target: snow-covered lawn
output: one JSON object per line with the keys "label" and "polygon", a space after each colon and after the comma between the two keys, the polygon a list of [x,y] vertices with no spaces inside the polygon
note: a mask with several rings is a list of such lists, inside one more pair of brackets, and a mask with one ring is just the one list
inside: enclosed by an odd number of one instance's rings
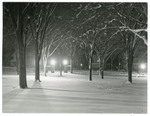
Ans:
{"label": "snow-covered lawn", "polygon": [[13,75],[4,74],[2,79],[3,87],[3,102],[2,107],[3,113],[61,113],[147,113],[147,77],[133,77],[133,84],[127,83],[127,77],[121,76],[105,76],[105,79],[102,80],[98,75],[93,75],[93,81],[88,81],[88,75],[82,75],[76,74],[64,73],[61,78],[58,73],[53,74],[49,73],[47,77],[41,76],[41,82],[34,82],[34,76],[35,75],[31,74],[27,76],[28,84],[29,89],[20,89],[18,86],[18,75],[13,74]]}

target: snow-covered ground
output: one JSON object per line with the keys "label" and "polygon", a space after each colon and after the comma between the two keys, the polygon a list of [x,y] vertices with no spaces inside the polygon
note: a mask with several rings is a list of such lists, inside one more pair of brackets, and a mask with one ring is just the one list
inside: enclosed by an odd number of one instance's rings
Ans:
{"label": "snow-covered ground", "polygon": [[41,82],[34,82],[34,76],[35,75],[31,74],[27,76],[28,84],[29,89],[20,89],[18,86],[18,75],[14,74],[3,74],[2,82],[3,86],[3,96],[2,109],[3,113],[147,113],[147,77],[139,77],[133,76],[133,84],[127,83],[127,77],[122,75],[123,76],[105,76],[105,79],[102,80],[98,75],[93,75],[93,81],[90,82],[88,79],[88,75],[82,75],[76,74],[64,73],[62,77],[59,76],[59,73],[54,73],[56,74],[49,73],[47,77],[45,77],[41,74]]}

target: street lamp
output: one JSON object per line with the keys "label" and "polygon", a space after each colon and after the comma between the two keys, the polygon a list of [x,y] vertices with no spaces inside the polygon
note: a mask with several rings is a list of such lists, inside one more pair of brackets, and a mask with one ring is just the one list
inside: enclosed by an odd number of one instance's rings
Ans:
{"label": "street lamp", "polygon": [[82,68],[83,64],[81,62],[80,67],[80,71]]}
{"label": "street lamp", "polygon": [[67,60],[63,60],[64,68],[64,72],[67,73],[67,67],[68,61]]}
{"label": "street lamp", "polygon": [[66,61],[65,59],[63,62],[64,65],[67,65],[68,63],[67,59]]}
{"label": "street lamp", "polygon": [[55,66],[56,62],[53,58],[50,62],[51,65]]}
{"label": "street lamp", "polygon": [[56,62],[53,58],[50,62],[51,66],[51,73],[54,73],[55,69],[55,66]]}
{"label": "street lamp", "polygon": [[140,69],[145,70],[146,68],[146,64],[145,63],[141,63],[140,65]]}

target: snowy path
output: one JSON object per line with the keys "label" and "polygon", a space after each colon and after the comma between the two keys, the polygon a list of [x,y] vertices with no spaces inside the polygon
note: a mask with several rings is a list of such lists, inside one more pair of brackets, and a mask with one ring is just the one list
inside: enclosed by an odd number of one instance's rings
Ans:
{"label": "snowy path", "polygon": [[24,113],[30,112],[28,113],[147,113],[147,78],[133,78],[133,84],[128,84],[125,77],[116,77],[108,76],[103,80],[97,76],[93,76],[93,81],[91,82],[88,81],[88,75],[76,75],[66,74],[62,77],[57,76],[57,74],[52,74],[47,77],[41,76],[42,83],[38,82],[34,83],[34,76],[28,76],[28,85],[29,89],[22,90],[17,87],[18,81],[17,75],[10,76],[8,75],[3,75],[3,113],[17,113],[19,112]]}

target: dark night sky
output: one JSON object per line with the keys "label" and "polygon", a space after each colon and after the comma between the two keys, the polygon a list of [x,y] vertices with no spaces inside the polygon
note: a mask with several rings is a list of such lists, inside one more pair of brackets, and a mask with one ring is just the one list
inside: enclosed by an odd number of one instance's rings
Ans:
{"label": "dark night sky", "polygon": [[[4,27],[3,29],[3,33],[5,38],[3,38],[3,63],[4,63],[3,65],[8,63],[5,63],[9,61],[13,58],[11,57],[15,50],[15,40],[14,42],[15,35],[10,35],[6,37],[6,35],[9,33],[7,32],[12,33],[13,33],[13,29],[11,23],[10,24],[10,20],[6,19],[9,18],[4,16],[3,18],[4,22],[3,23]],[[62,19],[64,22],[68,20],[70,20],[73,18],[71,17],[75,18],[76,14],[78,11],[79,6],[81,5],[78,5],[82,3],[62,3],[58,3],[57,9],[55,11],[55,16],[58,16],[58,19]],[[28,53],[27,57],[32,55],[35,56],[34,55],[34,42],[32,41],[27,48],[27,55]],[[144,46],[139,47],[137,51],[141,51],[138,53],[134,55],[137,57],[141,57],[140,52],[142,53],[147,49],[144,44]],[[80,15],[80,18],[85,18],[84,15]],[[86,6],[86,3],[83,3],[82,4],[82,6]],[[141,43],[143,44],[142,41]],[[97,5],[96,3],[95,5]],[[8,30],[9,28],[9,32]],[[29,55],[30,53],[31,55]]]}

